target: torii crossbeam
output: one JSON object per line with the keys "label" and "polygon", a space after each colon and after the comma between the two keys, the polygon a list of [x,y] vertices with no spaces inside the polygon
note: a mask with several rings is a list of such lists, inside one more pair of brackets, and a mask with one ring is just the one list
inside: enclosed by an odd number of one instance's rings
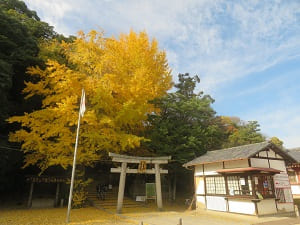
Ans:
{"label": "torii crossbeam", "polygon": [[[158,209],[162,210],[163,206],[162,205],[161,179],[160,174],[167,174],[169,170],[160,169],[160,164],[167,164],[171,157],[172,156],[154,157],[137,157],[117,154],[113,153],[109,153],[109,156],[112,157],[112,162],[121,162],[121,167],[115,168],[111,168],[111,173],[120,173],[119,189],[118,193],[117,212],[119,215],[122,211],[123,202],[125,185],[126,177],[126,173],[138,173],[151,174],[155,174],[156,194],[156,198]],[[139,169],[133,169],[127,168],[127,163],[139,164]],[[146,169],[146,164],[154,164],[154,168],[150,169]]]}

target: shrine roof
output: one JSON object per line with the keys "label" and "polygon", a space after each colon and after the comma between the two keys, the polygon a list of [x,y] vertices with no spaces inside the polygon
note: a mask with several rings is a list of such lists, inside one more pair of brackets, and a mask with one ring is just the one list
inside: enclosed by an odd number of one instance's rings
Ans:
{"label": "shrine roof", "polygon": [[247,159],[252,157],[259,152],[265,149],[266,149],[270,148],[283,157],[283,158],[292,162],[296,162],[296,161],[292,156],[288,154],[288,152],[278,147],[272,143],[267,141],[259,143],[251,144],[223,149],[211,151],[209,151],[205,154],[183,165],[185,167],[194,166],[200,164],[205,164],[209,163],[227,161],[238,160]]}

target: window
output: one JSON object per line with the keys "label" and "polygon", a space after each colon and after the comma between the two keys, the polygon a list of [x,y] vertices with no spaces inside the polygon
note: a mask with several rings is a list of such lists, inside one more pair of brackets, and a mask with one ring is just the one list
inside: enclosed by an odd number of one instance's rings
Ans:
{"label": "window", "polygon": [[231,195],[252,195],[251,177],[249,176],[227,176],[227,181],[229,193]]}
{"label": "window", "polygon": [[258,197],[262,196],[263,198],[274,197],[275,197],[274,189],[273,178],[272,176],[254,176],[255,190],[257,192],[255,192]]}
{"label": "window", "polygon": [[226,194],[225,184],[225,180],[223,176],[214,176],[210,177],[206,177],[205,179],[206,183],[206,190],[207,194]]}

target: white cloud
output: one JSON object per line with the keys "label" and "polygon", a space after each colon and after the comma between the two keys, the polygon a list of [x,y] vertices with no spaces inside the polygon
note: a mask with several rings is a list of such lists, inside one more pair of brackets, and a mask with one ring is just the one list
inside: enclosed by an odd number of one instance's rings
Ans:
{"label": "white cloud", "polygon": [[50,25],[55,27],[55,31],[62,33],[66,35],[71,33],[70,28],[69,30],[68,25],[60,22],[64,20],[66,14],[72,12],[74,8],[74,6],[71,1],[65,1],[49,0],[45,1],[37,0],[28,0],[26,1],[25,1],[29,8],[37,11],[39,17],[42,17],[42,20],[45,21],[50,24]]}
{"label": "white cloud", "polygon": [[[56,31],[66,34],[75,34],[79,29],[87,30],[102,27],[108,35],[117,35],[121,32],[128,32],[131,28],[138,31],[146,30],[151,37],[156,37],[160,44],[160,47],[166,50],[174,73],[180,72],[200,75],[201,81],[201,88],[219,100],[222,96],[217,90],[229,83],[243,77],[249,76],[253,73],[263,71],[275,65],[299,56],[300,42],[300,1],[287,1],[283,0],[265,1],[258,0],[254,1],[204,0],[149,0],[141,1],[137,0],[115,1],[75,0],[25,0],[29,7],[37,11],[39,16],[44,20],[54,26]],[[260,121],[263,131],[283,139],[287,143],[300,145],[296,138],[300,135],[295,127],[300,126],[298,113],[300,109],[295,106],[282,103],[282,110],[270,106],[262,111],[253,110],[248,117]],[[246,95],[270,84],[245,91]]]}
{"label": "white cloud", "polygon": [[300,24],[299,20],[300,2],[294,1],[244,1],[240,2],[220,0],[213,1],[205,0],[176,0],[162,1],[158,0],[146,1],[131,0],[123,1],[50,0],[46,1],[34,0],[25,0],[31,8],[36,9],[41,17],[55,27],[57,31],[66,34],[74,34],[80,29],[87,30],[92,28],[96,29],[100,26],[110,34],[116,35],[120,32],[127,32],[131,28],[138,30],[145,30],[152,36],[157,38],[162,48],[166,49],[172,59],[177,58],[178,60],[172,62],[173,66],[184,72],[198,73],[201,77],[206,91],[215,91],[217,86],[241,77],[246,76],[254,72],[261,71],[296,54],[296,49],[300,49]]}

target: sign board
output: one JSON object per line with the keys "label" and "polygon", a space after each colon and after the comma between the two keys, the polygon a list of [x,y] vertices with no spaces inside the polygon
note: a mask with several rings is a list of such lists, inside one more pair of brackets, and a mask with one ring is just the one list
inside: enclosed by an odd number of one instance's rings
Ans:
{"label": "sign board", "polygon": [[240,179],[240,185],[245,185],[245,179],[246,178],[242,177]]}
{"label": "sign board", "polygon": [[290,184],[289,180],[288,175],[287,173],[280,173],[282,174],[278,174],[274,175],[274,187],[277,188],[290,188]]}
{"label": "sign board", "polygon": [[156,199],[156,192],[155,183],[146,183],[146,199]]}
{"label": "sign board", "polygon": [[141,202],[145,202],[146,200],[146,196],[136,196],[136,201]]}
{"label": "sign board", "polygon": [[141,173],[145,173],[147,168],[147,166],[146,161],[142,160],[142,162],[141,160],[138,166],[138,172]]}

